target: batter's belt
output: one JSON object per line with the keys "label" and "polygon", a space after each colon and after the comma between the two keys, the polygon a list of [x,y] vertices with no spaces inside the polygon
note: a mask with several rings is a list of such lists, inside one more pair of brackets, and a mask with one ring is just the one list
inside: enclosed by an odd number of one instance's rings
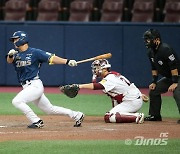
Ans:
{"label": "batter's belt", "polygon": [[27,84],[30,84],[32,82],[30,81],[37,80],[40,78],[36,77],[35,78],[26,80],[21,82],[22,87],[23,86]]}

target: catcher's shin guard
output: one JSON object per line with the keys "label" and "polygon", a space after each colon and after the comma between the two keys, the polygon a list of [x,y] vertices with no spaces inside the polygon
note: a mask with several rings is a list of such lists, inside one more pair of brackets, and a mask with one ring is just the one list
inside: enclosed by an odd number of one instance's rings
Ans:
{"label": "catcher's shin guard", "polygon": [[133,115],[121,115],[121,114],[117,112],[118,113],[113,114],[115,113],[109,114],[111,113],[106,113],[104,117],[104,119],[106,123],[127,123],[136,122],[136,120],[137,116]]}
{"label": "catcher's shin guard", "polygon": [[110,118],[111,116],[109,112],[107,112],[104,116],[104,120],[106,123],[110,123]]}

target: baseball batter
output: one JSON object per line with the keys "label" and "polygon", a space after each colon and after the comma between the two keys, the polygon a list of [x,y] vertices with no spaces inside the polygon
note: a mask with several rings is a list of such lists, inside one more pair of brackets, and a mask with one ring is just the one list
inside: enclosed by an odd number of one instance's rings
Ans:
{"label": "baseball batter", "polygon": [[[109,123],[113,122],[118,123],[126,123],[135,122],[138,124],[140,124],[144,122],[144,114],[142,113],[137,113],[138,110],[142,107],[143,101],[143,97],[145,97],[134,84],[130,82],[127,78],[117,72],[110,71],[111,66],[107,60],[106,59],[103,59],[99,60],[95,60],[92,64],[93,81],[92,83],[84,84],[79,84],[79,89],[84,88],[96,90],[102,89],[112,100],[112,107],[113,107],[110,111],[105,114],[104,118],[105,122]],[[102,79],[99,83],[95,82],[98,77]]]}
{"label": "baseball batter", "polygon": [[28,105],[29,102],[33,102],[36,106],[46,113],[49,114],[67,115],[71,118],[75,120],[76,123],[75,123],[74,127],[78,127],[81,126],[82,121],[84,117],[84,113],[77,111],[73,111],[69,109],[57,106],[52,105],[50,101],[48,99],[44,94],[44,87],[39,74],[40,68],[42,63],[57,64],[67,64],[70,66],[77,66],[77,62],[74,60],[70,60],[62,58],[48,52],[38,49],[29,47],[28,43],[29,39],[27,33],[23,31],[16,31],[10,39],[14,44],[16,50],[12,49],[8,52],[7,58],[7,62],[13,64],[16,72],[17,72],[17,76],[19,83],[23,86],[23,90],[18,93],[12,101],[12,104],[17,108],[24,113],[25,116],[29,119],[31,123],[28,127],[29,128],[41,128],[44,126],[43,122],[33,111]]}

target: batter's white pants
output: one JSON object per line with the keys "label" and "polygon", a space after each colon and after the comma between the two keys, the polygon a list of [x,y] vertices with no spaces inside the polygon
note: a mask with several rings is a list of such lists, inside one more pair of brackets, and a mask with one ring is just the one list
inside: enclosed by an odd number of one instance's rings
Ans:
{"label": "batter's white pants", "polygon": [[52,105],[48,99],[44,94],[44,88],[41,80],[39,79],[35,80],[32,80],[23,86],[23,90],[18,93],[12,101],[12,104],[18,109],[22,111],[29,120],[33,123],[39,121],[40,119],[27,104],[31,102],[32,102],[39,108],[47,114],[52,114],[67,115],[75,120],[78,120],[82,114],[80,113],[82,112],[73,111],[70,109],[65,108],[57,106]]}

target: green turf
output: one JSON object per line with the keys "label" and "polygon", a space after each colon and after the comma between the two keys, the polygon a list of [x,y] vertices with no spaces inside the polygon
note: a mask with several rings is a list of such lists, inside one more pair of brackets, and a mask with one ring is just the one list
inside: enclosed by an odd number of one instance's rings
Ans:
{"label": "green turf", "polygon": [[[178,154],[180,150],[180,142],[177,138],[177,140],[168,139],[167,145],[135,145],[135,141],[132,142],[132,145],[126,145],[124,141],[120,140],[112,141],[97,140],[91,141],[16,141],[0,142],[0,154],[61,154],[110,154],[108,153],[117,154],[121,154],[119,153],[128,154],[145,154],[143,153],[150,154],[154,153],[161,154]],[[86,115],[99,116],[103,116],[105,112],[111,110],[111,100],[105,95],[79,95],[73,99],[69,98],[64,95],[60,94],[45,94],[51,100],[52,104],[84,112]],[[17,94],[13,93],[0,93],[0,115],[24,115],[12,105],[11,102],[13,98]],[[165,96],[163,97],[162,112],[162,116],[165,117],[175,118],[179,118],[179,115],[177,107],[173,98]],[[147,115],[148,113],[149,103],[144,103],[142,108],[139,112],[143,112]],[[45,114],[32,104],[30,105],[36,113],[40,115],[44,115]]]}
{"label": "green turf", "polygon": [[[64,95],[60,94],[46,94],[47,98],[48,97],[52,104],[68,108],[75,110],[78,110],[83,112],[87,115],[99,116],[103,116],[105,112],[110,110],[112,106],[111,107],[111,102],[110,98],[105,95],[79,95],[75,98],[69,98]],[[22,113],[11,104],[11,102],[13,98],[17,94],[13,93],[0,93],[0,114],[3,115],[22,115]],[[179,115],[177,107],[173,97],[163,96],[163,100],[161,113],[163,117],[179,118]],[[146,116],[148,113],[149,103],[144,103],[142,108],[141,108],[140,112],[144,112]],[[37,114],[44,115],[44,113],[37,108],[34,104],[30,103],[30,105]]]}
{"label": "green turf", "polygon": [[150,154],[154,153],[159,154],[178,154],[180,150],[180,144],[179,140],[169,140],[167,141],[167,145],[136,145],[134,144],[130,145],[126,145],[124,141],[120,140],[113,140],[109,141],[101,140],[98,140],[94,141],[11,141],[0,143],[0,153],[3,154],[111,154],[132,154]]}

